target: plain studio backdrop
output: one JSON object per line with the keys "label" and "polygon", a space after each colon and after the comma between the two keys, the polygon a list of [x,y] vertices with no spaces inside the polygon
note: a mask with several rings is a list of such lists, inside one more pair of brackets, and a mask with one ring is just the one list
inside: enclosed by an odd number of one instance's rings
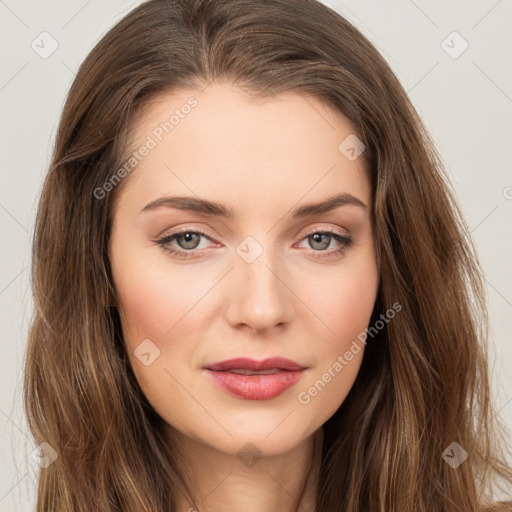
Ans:
{"label": "plain studio backdrop", "polygon": [[[434,139],[460,202],[485,270],[491,326],[490,350],[493,385],[498,413],[512,430],[512,371],[512,344],[509,339],[512,326],[512,240],[510,226],[512,203],[512,146],[512,34],[509,21],[512,17],[512,2],[505,0],[440,1],[408,0],[387,1],[323,0],[358,27],[376,46],[396,73]],[[116,0],[35,1],[0,0],[0,44],[2,48],[0,84],[1,133],[1,157],[0,219],[2,236],[0,290],[1,331],[0,388],[0,512],[33,511],[35,504],[35,480],[37,461],[30,455],[35,447],[28,433],[22,407],[22,379],[27,330],[33,308],[30,289],[30,249],[37,201],[50,158],[58,121],[66,94],[79,65],[102,35],[139,2]]]}

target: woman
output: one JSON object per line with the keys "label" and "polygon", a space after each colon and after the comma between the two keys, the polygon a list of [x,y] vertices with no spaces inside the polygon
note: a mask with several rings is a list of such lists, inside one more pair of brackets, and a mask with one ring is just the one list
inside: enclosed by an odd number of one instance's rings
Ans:
{"label": "woman", "polygon": [[512,510],[511,503],[491,503],[495,476],[512,483],[512,471],[504,461],[490,397],[486,353],[486,315],[481,273],[468,233],[431,142],[397,78],[367,39],[338,14],[313,0],[150,0],[132,11],[102,38],[81,66],[64,106],[53,157],[39,204],[33,254],[33,284],[36,314],[29,333],[24,402],[31,430],[45,455],[39,477],[37,511],[296,511],[455,511]]}

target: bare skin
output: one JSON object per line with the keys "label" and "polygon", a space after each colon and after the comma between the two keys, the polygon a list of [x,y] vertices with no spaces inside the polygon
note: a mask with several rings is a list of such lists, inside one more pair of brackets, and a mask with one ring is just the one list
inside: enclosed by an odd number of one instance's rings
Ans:
{"label": "bare skin", "polygon": [[[160,123],[193,96],[198,104],[140,160],[120,194],[115,208],[110,254],[125,342],[136,378],[152,406],[165,421],[186,460],[184,470],[192,479],[201,512],[274,512],[314,511],[319,453],[312,450],[323,423],[335,413],[353,385],[363,357],[364,345],[354,350],[353,340],[368,326],[379,286],[371,219],[371,186],[361,158],[350,160],[337,148],[353,131],[345,118],[316,99],[292,93],[257,102],[250,101],[240,90],[228,84],[213,83],[204,90],[179,90],[153,101],[136,124],[133,148],[139,148]],[[286,357],[306,367],[298,382],[275,398],[263,400],[245,399],[231,395],[213,383],[203,366],[235,357],[248,357],[259,361],[274,356]],[[142,211],[147,204],[165,196],[184,196],[214,201],[234,210],[233,218],[183,210],[163,205]],[[292,211],[306,204],[322,202],[338,194],[350,194],[367,207],[347,203],[331,210],[293,219]],[[163,246],[155,242],[183,227],[187,231]],[[353,238],[348,247],[328,232]],[[135,353],[143,341],[146,360],[145,365]],[[185,260],[165,251],[167,247],[188,254]],[[333,367],[347,351],[352,354],[339,369]],[[180,512],[192,512],[191,503],[180,502]],[[239,454],[245,448],[253,462]],[[308,392],[319,380],[323,385]],[[315,238],[311,231],[327,234]]]}

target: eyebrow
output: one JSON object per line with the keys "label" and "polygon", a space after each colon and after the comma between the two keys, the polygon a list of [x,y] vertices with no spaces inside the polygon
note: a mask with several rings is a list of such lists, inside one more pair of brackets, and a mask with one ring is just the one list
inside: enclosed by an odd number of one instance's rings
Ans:
{"label": "eyebrow", "polygon": [[[204,214],[210,216],[217,216],[231,219],[235,217],[235,210],[216,202],[200,198],[187,196],[165,196],[150,202],[142,209],[140,213],[147,211],[154,210],[161,207],[169,207],[181,210]],[[326,213],[342,206],[351,205],[367,209],[367,205],[362,201],[353,195],[346,193],[342,193],[328,198],[323,201],[315,203],[307,203],[293,210],[292,215],[292,219],[302,218],[317,214]]]}

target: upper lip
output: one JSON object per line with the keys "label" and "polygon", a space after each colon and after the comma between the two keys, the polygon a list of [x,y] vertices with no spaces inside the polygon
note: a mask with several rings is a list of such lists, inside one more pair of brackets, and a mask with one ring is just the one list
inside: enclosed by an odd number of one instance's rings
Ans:
{"label": "upper lip", "polygon": [[305,367],[294,361],[280,357],[272,357],[259,361],[244,357],[240,358],[236,358],[215,363],[206,365],[202,368],[218,371],[222,371],[234,369],[246,369],[252,371],[261,371],[274,369],[291,370],[296,371],[305,369]]}

